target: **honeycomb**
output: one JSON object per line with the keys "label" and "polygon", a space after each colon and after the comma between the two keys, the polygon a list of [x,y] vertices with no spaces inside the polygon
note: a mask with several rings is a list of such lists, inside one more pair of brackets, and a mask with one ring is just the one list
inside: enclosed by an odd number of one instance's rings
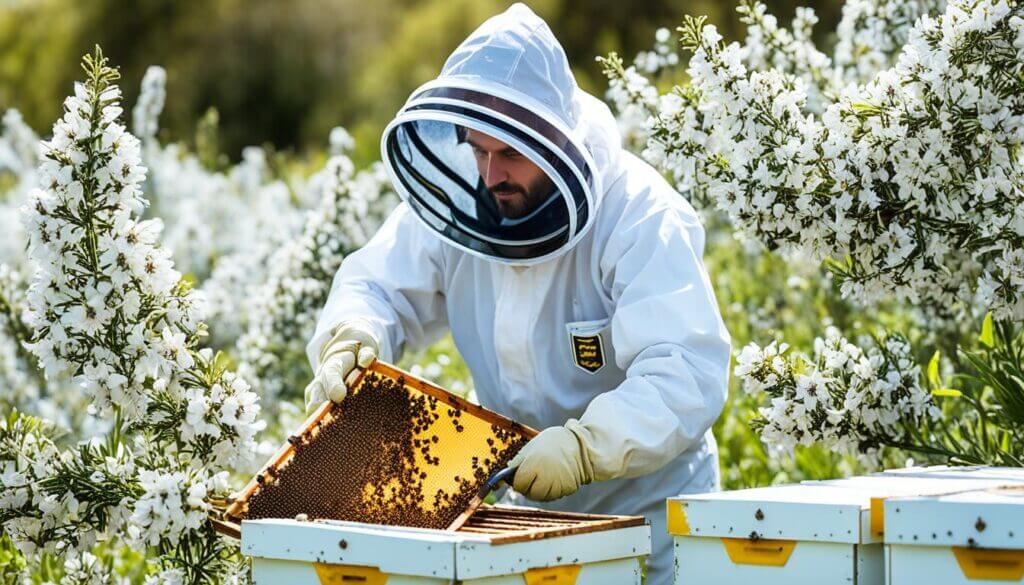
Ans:
{"label": "honeycomb", "polygon": [[488,478],[501,469],[536,432],[465,401],[437,387],[378,361],[364,371],[342,403],[325,405],[285,447],[281,456],[266,466],[228,510],[241,519],[308,517],[400,526],[445,529],[465,511]]}

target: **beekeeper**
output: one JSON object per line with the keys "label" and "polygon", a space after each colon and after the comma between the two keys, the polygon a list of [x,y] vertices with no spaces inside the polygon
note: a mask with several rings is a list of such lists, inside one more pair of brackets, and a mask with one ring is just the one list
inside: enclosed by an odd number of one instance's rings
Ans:
{"label": "beekeeper", "polygon": [[439,77],[416,90],[382,135],[383,160],[402,202],[366,246],[346,259],[338,271],[307,352],[316,375],[306,390],[307,408],[346,396],[345,377],[358,364],[364,365],[376,356],[393,363],[405,350],[424,348],[450,330],[483,406],[542,430],[515,458],[514,490],[550,509],[590,513],[642,514],[651,522],[654,550],[647,569],[651,585],[671,582],[672,552],[665,525],[665,498],[681,493],[718,490],[717,448],[710,430],[726,399],[730,344],[702,258],[705,233],[692,207],[652,167],[621,149],[616,122],[606,105],[577,87],[564,52],[547,25],[525,5],[517,4],[477,28],[449,57]]}

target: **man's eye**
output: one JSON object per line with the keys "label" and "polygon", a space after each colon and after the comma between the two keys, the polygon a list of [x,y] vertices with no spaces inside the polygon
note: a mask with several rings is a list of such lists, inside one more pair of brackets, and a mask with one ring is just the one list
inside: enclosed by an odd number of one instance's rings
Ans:
{"label": "man's eye", "polygon": [[514,151],[506,151],[505,156],[509,158],[518,158],[522,156],[521,152],[516,151],[512,150]]}

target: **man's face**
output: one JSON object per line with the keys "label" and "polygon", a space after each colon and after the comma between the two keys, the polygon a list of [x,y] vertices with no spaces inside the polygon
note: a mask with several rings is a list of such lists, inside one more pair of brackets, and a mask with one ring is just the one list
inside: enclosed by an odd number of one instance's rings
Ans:
{"label": "man's face", "polygon": [[473,150],[478,170],[486,185],[491,192],[502,216],[511,219],[521,218],[535,209],[550,193],[554,186],[547,174],[525,156],[505,143],[481,132],[468,130],[466,140]]}

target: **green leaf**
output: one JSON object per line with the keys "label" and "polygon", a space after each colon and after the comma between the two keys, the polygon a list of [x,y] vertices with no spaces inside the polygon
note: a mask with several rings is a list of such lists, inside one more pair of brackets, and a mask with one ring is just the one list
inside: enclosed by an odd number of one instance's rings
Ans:
{"label": "green leaf", "polygon": [[927,367],[927,377],[930,385],[935,388],[941,386],[941,380],[939,374],[939,368],[941,356],[941,352],[937,350],[932,357]]}
{"label": "green leaf", "polygon": [[963,395],[961,391],[955,389],[949,388],[937,388],[932,391],[932,395],[936,396],[949,397],[960,397]]}
{"label": "green leaf", "polygon": [[802,356],[797,356],[792,362],[792,371],[794,376],[798,376],[803,374],[813,368],[813,364],[809,362]]}
{"label": "green leaf", "polygon": [[983,321],[981,333],[979,337],[980,342],[987,347],[991,348],[995,346],[992,317],[991,313],[987,313]]}
{"label": "green leaf", "polygon": [[866,102],[853,102],[851,105],[854,111],[858,113],[872,113],[877,112],[881,110],[877,105]]}

